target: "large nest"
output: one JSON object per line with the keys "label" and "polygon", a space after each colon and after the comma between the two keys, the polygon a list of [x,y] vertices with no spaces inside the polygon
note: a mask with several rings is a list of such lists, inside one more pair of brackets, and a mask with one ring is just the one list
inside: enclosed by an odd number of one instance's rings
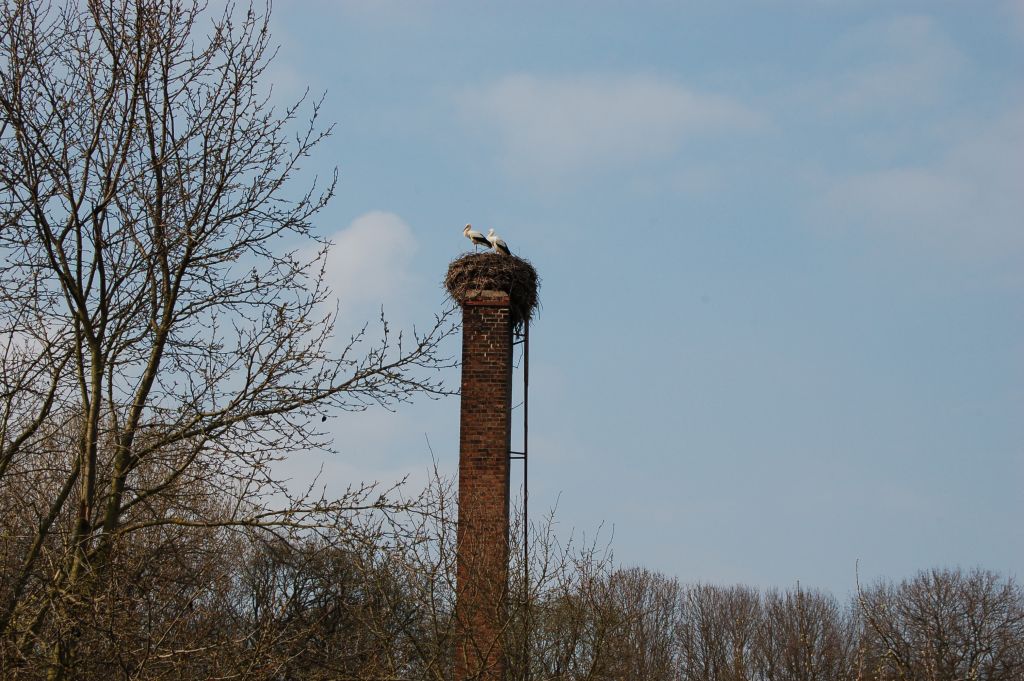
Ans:
{"label": "large nest", "polygon": [[468,253],[451,262],[443,284],[453,299],[461,305],[466,301],[479,297],[482,291],[501,291],[509,294],[514,327],[519,330],[524,323],[528,322],[539,305],[538,296],[539,278],[531,263],[517,256],[488,252],[484,253]]}

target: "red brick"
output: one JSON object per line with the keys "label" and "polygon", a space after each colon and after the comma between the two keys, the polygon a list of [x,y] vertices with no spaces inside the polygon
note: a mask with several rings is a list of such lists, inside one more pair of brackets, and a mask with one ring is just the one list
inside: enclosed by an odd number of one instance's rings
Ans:
{"label": "red brick", "polygon": [[455,681],[500,681],[506,675],[501,633],[507,607],[509,519],[509,453],[511,432],[512,328],[508,297],[488,292],[492,297],[463,301],[463,338],[460,447],[457,594],[456,615],[458,626],[455,667]]}

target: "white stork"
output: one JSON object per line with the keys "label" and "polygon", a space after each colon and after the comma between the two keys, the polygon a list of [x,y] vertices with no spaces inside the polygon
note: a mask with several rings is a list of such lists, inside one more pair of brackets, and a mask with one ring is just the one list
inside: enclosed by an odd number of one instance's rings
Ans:
{"label": "white stork", "polygon": [[507,255],[511,255],[510,251],[505,241],[501,237],[496,234],[494,228],[490,229],[486,238],[490,246],[497,252]]}
{"label": "white stork", "polygon": [[483,246],[490,248],[492,243],[480,232],[471,229],[471,224],[466,224],[463,232],[466,237],[471,240],[474,246]]}

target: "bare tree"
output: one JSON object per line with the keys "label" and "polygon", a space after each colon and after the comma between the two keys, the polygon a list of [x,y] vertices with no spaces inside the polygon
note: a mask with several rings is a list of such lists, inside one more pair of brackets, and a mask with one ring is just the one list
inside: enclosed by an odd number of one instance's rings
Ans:
{"label": "bare tree", "polygon": [[609,645],[623,621],[609,587],[609,579],[613,571],[610,552],[595,542],[576,545],[570,539],[564,546],[555,541],[550,521],[533,534],[538,538],[533,550],[536,558],[530,570],[529,637],[528,660],[516,655],[521,648],[514,644],[506,648],[516,657],[511,661],[510,671],[522,673],[528,663],[533,678],[566,681],[607,679],[613,662]]}
{"label": "bare tree", "polygon": [[270,532],[346,528],[359,508],[389,508],[377,490],[356,487],[338,499],[293,494],[269,473],[272,459],[327,444],[318,422],[328,409],[362,409],[445,392],[433,370],[444,364],[437,345],[451,327],[445,314],[424,334],[394,335],[384,322],[379,340],[371,342],[365,327],[336,351],[322,266],[326,243],[313,232],[312,220],[333,194],[335,178],[298,192],[292,185],[301,163],[330,130],[319,126],[317,101],[300,126],[301,104],[278,110],[259,89],[272,53],[266,13],[229,9],[210,19],[194,4],[178,0],[94,0],[55,5],[41,1],[6,3],[0,9],[0,351],[0,512],[3,585],[0,589],[0,638],[6,667],[46,665],[50,679],[76,675],[86,622],[114,614],[108,594],[127,541],[157,543],[166,528],[263,528]]}
{"label": "bare tree", "polygon": [[924,681],[1008,681],[1024,677],[1024,590],[1013,581],[984,570],[937,569],[923,572],[897,585],[881,583],[859,593],[858,602],[864,630],[863,652],[865,677],[878,680],[917,679]]}
{"label": "bare tree", "polygon": [[611,672],[608,678],[621,679],[647,679],[651,681],[674,681],[679,667],[678,635],[681,623],[682,589],[676,580],[646,569],[631,568],[617,570],[609,579],[610,595],[620,613],[619,626],[608,646]]}
{"label": "bare tree", "polygon": [[724,587],[698,584],[687,588],[682,597],[682,620],[679,630],[680,662],[682,669],[681,678],[696,681],[745,681],[753,678],[755,641],[761,616],[761,604],[757,590],[742,586]]}
{"label": "bare tree", "polygon": [[762,615],[757,637],[756,647],[757,670],[760,678],[773,681],[848,681],[853,679],[856,644],[855,627],[848,612],[842,608],[832,596],[818,591],[805,589],[798,584],[796,588],[782,592],[772,590],[763,595]]}

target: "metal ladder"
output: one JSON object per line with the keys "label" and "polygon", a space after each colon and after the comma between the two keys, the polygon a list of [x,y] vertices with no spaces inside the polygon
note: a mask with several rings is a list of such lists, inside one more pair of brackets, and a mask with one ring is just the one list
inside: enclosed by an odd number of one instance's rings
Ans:
{"label": "metal ladder", "polygon": [[522,499],[522,544],[523,578],[523,622],[524,630],[522,646],[523,681],[530,681],[529,647],[530,639],[529,549],[528,496],[528,439],[529,357],[529,321],[524,321],[522,330],[513,341],[513,345],[523,345],[523,403],[523,430],[522,451],[509,450],[509,460],[521,460],[523,468]]}

